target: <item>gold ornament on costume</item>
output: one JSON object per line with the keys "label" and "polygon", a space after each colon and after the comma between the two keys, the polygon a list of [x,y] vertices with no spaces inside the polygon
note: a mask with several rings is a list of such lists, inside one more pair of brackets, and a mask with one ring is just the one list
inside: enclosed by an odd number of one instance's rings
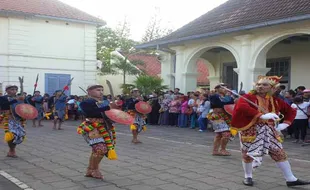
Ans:
{"label": "gold ornament on costume", "polygon": [[277,76],[258,76],[258,82],[256,83],[267,83],[271,85],[272,86],[277,86],[279,84],[282,77],[281,75],[281,77]]}

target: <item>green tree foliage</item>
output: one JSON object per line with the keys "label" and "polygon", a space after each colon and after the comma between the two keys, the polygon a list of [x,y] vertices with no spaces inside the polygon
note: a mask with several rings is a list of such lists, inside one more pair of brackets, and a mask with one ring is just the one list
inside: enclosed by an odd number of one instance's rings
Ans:
{"label": "green tree foliage", "polygon": [[138,43],[126,37],[129,35],[125,33],[129,30],[125,28],[128,27],[128,24],[124,24],[121,29],[117,30],[116,31],[108,27],[101,27],[97,28],[97,59],[101,61],[102,61],[103,65],[102,66],[102,74],[116,74],[113,71],[111,63],[111,52],[116,50],[114,49],[119,49],[123,52],[128,52]]}
{"label": "green tree foliage", "polygon": [[126,75],[138,75],[143,73],[144,72],[137,67],[138,65],[142,65],[145,63],[140,60],[133,60],[129,61],[127,56],[123,57],[116,56],[112,56],[111,59],[111,73],[118,74],[122,74],[123,78],[123,84],[126,84]]}
{"label": "green tree foliage", "polygon": [[169,88],[168,87],[167,85],[163,85],[163,79],[162,79],[158,77],[151,76],[145,75],[139,75],[134,82],[134,85],[143,93],[141,94],[147,95],[153,93],[151,92],[155,92],[157,93],[165,90]]}

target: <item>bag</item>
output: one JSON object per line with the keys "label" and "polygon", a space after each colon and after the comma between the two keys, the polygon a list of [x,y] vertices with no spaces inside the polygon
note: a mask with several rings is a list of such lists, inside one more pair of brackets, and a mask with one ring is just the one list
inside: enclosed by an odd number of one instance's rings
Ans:
{"label": "bag", "polygon": [[308,118],[309,120],[310,116],[310,115],[309,115],[296,104],[296,105],[300,111],[301,110]]}

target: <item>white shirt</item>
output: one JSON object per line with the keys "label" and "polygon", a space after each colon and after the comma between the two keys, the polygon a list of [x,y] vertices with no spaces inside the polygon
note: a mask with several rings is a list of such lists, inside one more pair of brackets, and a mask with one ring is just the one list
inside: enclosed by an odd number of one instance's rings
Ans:
{"label": "white shirt", "polygon": [[307,113],[308,107],[310,106],[310,102],[304,102],[300,104],[299,103],[297,108],[297,105],[294,103],[290,106],[298,111],[297,112],[295,119],[308,119],[307,115],[304,113]]}

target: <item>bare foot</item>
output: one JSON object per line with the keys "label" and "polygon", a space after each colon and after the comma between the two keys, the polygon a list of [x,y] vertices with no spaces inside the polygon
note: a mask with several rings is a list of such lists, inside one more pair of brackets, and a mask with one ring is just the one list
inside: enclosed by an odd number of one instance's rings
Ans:
{"label": "bare foot", "polygon": [[221,153],[217,151],[213,151],[212,155],[215,156],[221,156],[222,154]]}
{"label": "bare foot", "polygon": [[100,179],[104,179],[103,175],[101,174],[99,170],[93,170],[92,174],[91,174],[93,178]]}
{"label": "bare foot", "polygon": [[222,156],[231,156],[231,155],[228,151],[224,150],[221,150],[220,153]]}
{"label": "bare foot", "polygon": [[16,158],[17,158],[17,154],[16,156],[15,152],[8,152],[7,155],[7,157]]}

